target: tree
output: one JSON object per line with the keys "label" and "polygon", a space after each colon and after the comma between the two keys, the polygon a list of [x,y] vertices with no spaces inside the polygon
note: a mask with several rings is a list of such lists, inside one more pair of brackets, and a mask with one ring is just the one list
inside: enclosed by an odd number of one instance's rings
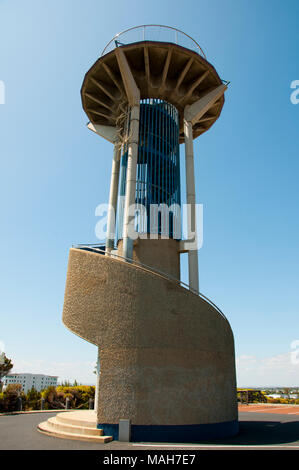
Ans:
{"label": "tree", "polygon": [[2,378],[6,376],[13,367],[13,363],[12,363],[11,359],[7,358],[5,354],[3,352],[0,356],[0,384],[1,386]]}
{"label": "tree", "polygon": [[60,384],[62,385],[60,386],[69,387],[71,386],[71,383],[67,380],[66,380]]}
{"label": "tree", "polygon": [[41,403],[41,393],[37,391],[33,386],[27,393],[26,396],[26,410],[35,410],[40,409]]}
{"label": "tree", "polygon": [[291,388],[288,387],[284,388],[284,394],[288,397],[286,398],[290,399],[290,389]]}
{"label": "tree", "polygon": [[54,386],[49,386],[49,387],[43,390],[41,394],[42,396],[45,400],[45,409],[61,409],[65,407],[63,401],[64,397],[59,394]]}
{"label": "tree", "polygon": [[19,384],[9,384],[6,388],[2,395],[4,396],[2,398],[4,411],[17,411],[18,399],[21,398],[23,403],[25,398],[24,394],[22,391],[22,386]]}

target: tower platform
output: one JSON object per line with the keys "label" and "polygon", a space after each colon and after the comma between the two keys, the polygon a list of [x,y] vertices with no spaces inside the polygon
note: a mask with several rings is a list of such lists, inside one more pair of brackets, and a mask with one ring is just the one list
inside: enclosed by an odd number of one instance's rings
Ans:
{"label": "tower platform", "polygon": [[[117,126],[119,118],[126,112],[128,101],[122,76],[117,59],[117,52],[120,48],[125,55],[136,83],[140,91],[140,99],[152,98],[165,100],[173,105],[178,110],[180,118],[179,143],[185,142],[183,124],[184,109],[187,105],[191,105],[210,92],[222,85],[222,81],[215,69],[205,58],[193,51],[172,43],[149,41],[140,42],[121,46],[99,58],[86,74],[81,89],[82,102],[83,108],[92,123],[112,127]],[[199,121],[193,124],[193,138],[197,137],[208,130],[219,117],[224,103],[224,95],[222,95]]]}

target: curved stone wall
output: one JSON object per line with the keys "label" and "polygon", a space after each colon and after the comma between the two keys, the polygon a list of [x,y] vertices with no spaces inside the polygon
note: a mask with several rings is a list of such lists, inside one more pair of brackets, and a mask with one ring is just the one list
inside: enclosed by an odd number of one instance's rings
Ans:
{"label": "curved stone wall", "polygon": [[[143,239],[139,238],[134,241],[133,250],[133,260],[137,262],[153,268],[153,270],[158,270],[176,279],[180,279],[180,256],[179,252],[180,242],[174,239],[162,239],[159,235],[159,239]],[[123,240],[119,240],[117,247],[118,249],[118,253],[121,257],[123,254]]]}
{"label": "curved stone wall", "polygon": [[98,422],[117,437],[117,424],[120,419],[131,419],[133,440],[151,440],[165,429],[166,435],[175,440],[176,429],[183,443],[183,430],[188,431],[186,440],[190,441],[190,434],[197,436],[218,436],[235,434],[237,430],[237,410],[234,347],[233,335],[228,321],[204,300],[175,283],[151,272],[139,268],[129,263],[77,249],[70,249],[63,315],[63,322],[74,333],[98,346],[101,366],[98,399]]}

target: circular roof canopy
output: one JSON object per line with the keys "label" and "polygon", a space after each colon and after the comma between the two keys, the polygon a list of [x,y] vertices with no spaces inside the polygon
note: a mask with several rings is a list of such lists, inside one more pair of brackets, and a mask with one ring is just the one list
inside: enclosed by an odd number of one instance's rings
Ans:
{"label": "circular roof canopy", "polygon": [[[183,121],[184,109],[186,105],[190,105],[218,87],[222,82],[214,67],[202,56],[194,51],[173,43],[153,41],[141,41],[117,46],[123,50],[135,81],[140,91],[140,99],[153,98],[159,99],[169,102],[178,109],[180,118],[180,142],[184,142]],[[114,49],[99,58],[86,74],[82,85],[81,92],[83,108],[92,123],[109,126],[115,126],[119,118],[127,110],[128,102],[116,55]],[[209,129],[218,118],[221,112],[224,102],[223,94],[193,126],[193,138],[197,137]]]}

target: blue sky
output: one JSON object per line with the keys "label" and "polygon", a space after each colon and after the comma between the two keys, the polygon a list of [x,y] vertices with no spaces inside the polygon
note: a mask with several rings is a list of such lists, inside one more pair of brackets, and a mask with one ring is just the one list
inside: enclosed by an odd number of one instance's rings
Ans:
{"label": "blue sky", "polygon": [[[83,382],[92,382],[96,348],[67,331],[61,320],[69,247],[74,243],[95,243],[96,205],[107,201],[112,157],[111,145],[87,130],[85,125],[88,120],[81,107],[80,90],[84,75],[99,56],[106,43],[118,32],[135,25],[157,23],[177,27],[196,39],[222,78],[231,82],[221,116],[212,129],[195,141],[197,202],[204,205],[204,242],[199,254],[201,290],[225,312],[235,333],[238,386],[299,385],[299,366],[290,362],[290,343],[299,338],[298,312],[299,306],[298,136],[299,106],[291,103],[291,82],[299,79],[298,0],[272,0],[271,5],[265,0],[189,1],[185,4],[171,0],[131,1],[59,0],[0,0],[0,79],[5,85],[5,104],[0,105],[0,153],[1,157],[0,194],[1,207],[0,340],[5,343],[7,355],[13,358],[17,371],[50,373]],[[184,259],[183,277],[186,281],[186,264]]]}

